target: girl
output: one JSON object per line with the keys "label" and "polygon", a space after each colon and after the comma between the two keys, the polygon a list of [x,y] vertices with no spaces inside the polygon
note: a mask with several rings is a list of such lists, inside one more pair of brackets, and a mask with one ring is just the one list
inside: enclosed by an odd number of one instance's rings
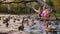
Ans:
{"label": "girl", "polygon": [[[47,34],[49,30],[48,27],[48,22],[46,20],[48,19],[49,15],[48,8],[47,10],[46,6],[43,6],[43,11],[41,15],[43,19],[44,29],[46,32],[46,34]],[[47,27],[48,30],[46,30]]]}
{"label": "girl", "polygon": [[44,20],[45,20],[49,17],[49,13],[47,8],[44,6],[43,7],[43,11],[41,15]]}

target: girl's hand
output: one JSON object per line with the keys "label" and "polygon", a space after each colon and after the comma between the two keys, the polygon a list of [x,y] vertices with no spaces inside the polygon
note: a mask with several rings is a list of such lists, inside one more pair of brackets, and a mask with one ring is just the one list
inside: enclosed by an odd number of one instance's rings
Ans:
{"label": "girl's hand", "polygon": [[34,9],[35,9],[33,6],[31,7]]}

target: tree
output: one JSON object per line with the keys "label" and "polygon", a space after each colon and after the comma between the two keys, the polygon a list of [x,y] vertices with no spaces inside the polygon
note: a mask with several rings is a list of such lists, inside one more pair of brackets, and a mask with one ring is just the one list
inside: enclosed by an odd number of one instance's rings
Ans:
{"label": "tree", "polygon": [[[56,10],[59,11],[60,11],[60,0],[52,0],[53,5]],[[58,13],[59,13],[59,12],[58,11]]]}
{"label": "tree", "polygon": [[58,11],[59,14],[60,12],[59,13],[60,10],[60,0],[46,0],[46,3],[52,7],[57,11]]}

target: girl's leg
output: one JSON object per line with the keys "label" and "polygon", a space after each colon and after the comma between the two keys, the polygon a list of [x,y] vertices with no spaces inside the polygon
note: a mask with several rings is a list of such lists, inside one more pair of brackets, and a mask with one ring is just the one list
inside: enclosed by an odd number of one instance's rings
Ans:
{"label": "girl's leg", "polygon": [[[48,28],[48,20],[47,22],[45,18],[44,21],[44,25],[46,26],[45,29],[45,34],[48,34],[49,29]],[[47,28],[47,32],[46,30]]]}

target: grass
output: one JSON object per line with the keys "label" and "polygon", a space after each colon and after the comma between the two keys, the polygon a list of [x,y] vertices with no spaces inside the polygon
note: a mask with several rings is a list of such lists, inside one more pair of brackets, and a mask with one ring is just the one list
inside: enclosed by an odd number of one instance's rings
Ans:
{"label": "grass", "polygon": [[[60,14],[55,14],[57,17],[60,17]],[[54,16],[54,14],[50,14],[53,18]]]}

